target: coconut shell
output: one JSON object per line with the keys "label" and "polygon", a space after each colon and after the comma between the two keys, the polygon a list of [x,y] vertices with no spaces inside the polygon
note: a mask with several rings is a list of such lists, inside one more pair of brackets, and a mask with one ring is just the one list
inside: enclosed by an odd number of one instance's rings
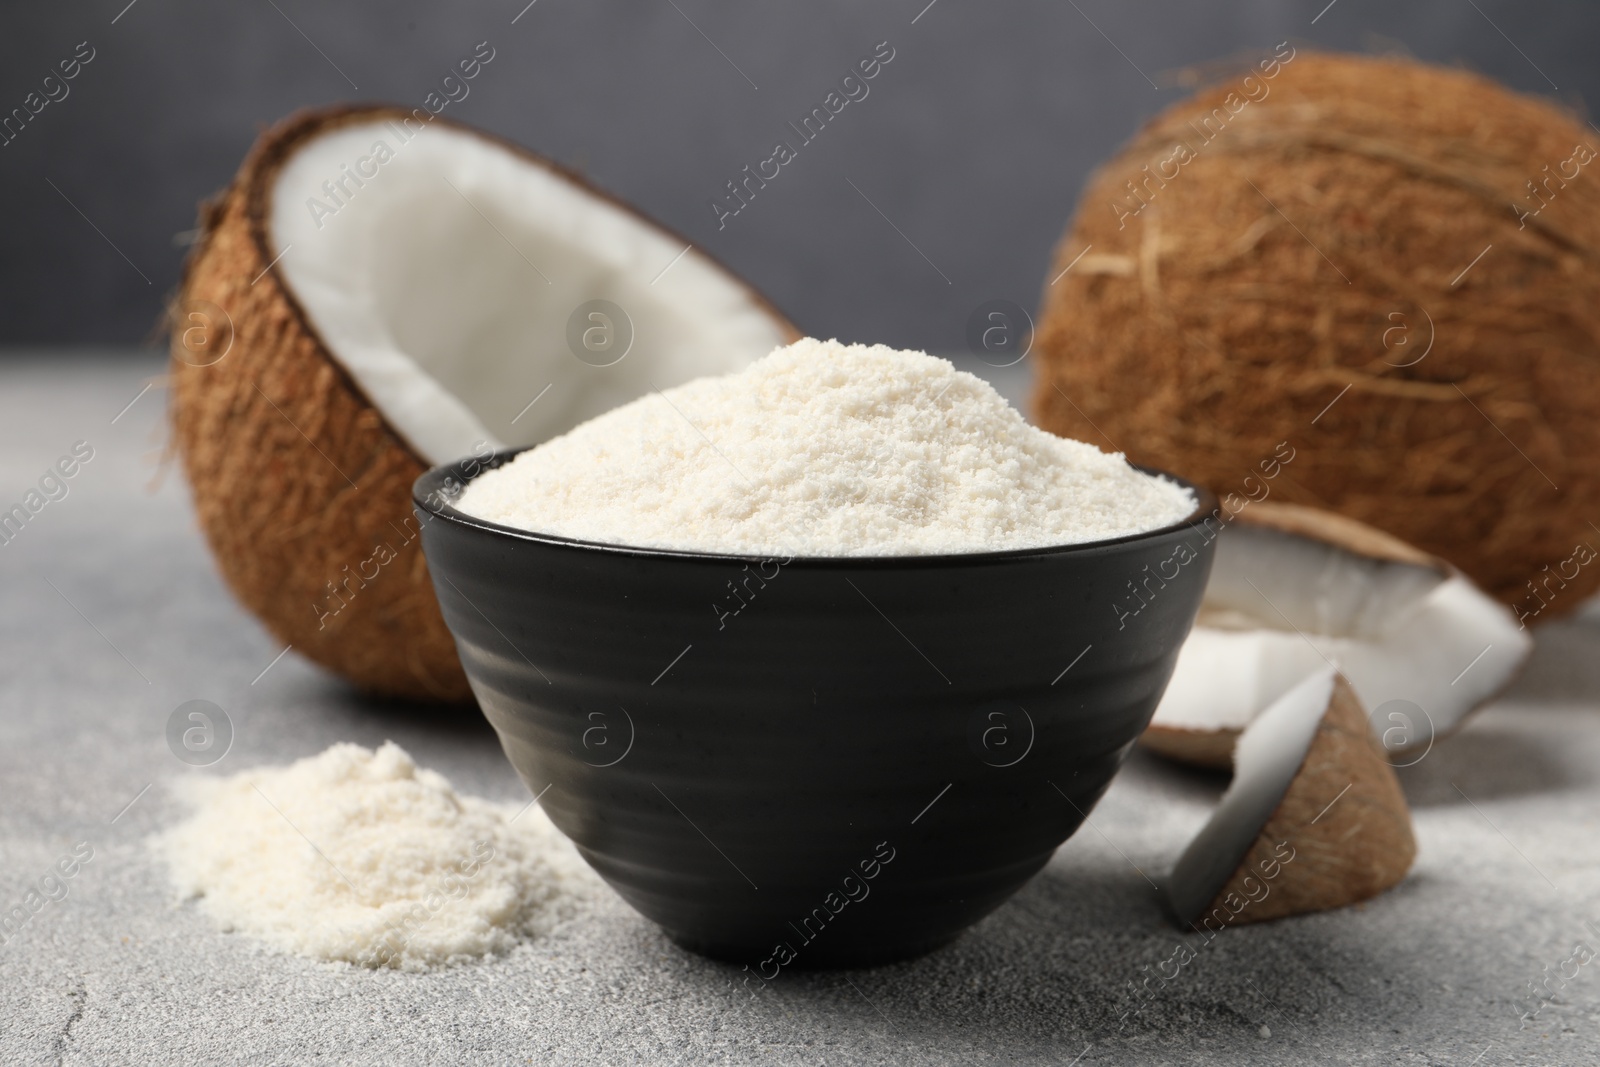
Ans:
{"label": "coconut shell", "polygon": [[1448,564],[1398,538],[1358,520],[1319,508],[1275,502],[1262,502],[1250,506],[1236,517],[1240,523],[1327,544],[1365,558],[1429,568],[1449,574]]}
{"label": "coconut shell", "polygon": [[[1271,80],[1253,67],[1163,112],[1090,180],[1052,268],[1039,318],[1034,418],[1051,431],[1126,448],[1132,461],[1170,470],[1240,499],[1268,486],[1275,500],[1332,508],[1454,563],[1498,600],[1540,608],[1527,584],[1546,565],[1569,559],[1580,542],[1600,545],[1589,521],[1600,507],[1600,306],[1600,172],[1600,159],[1578,165],[1576,149],[1600,149],[1600,135],[1548,102],[1512,93],[1484,78],[1409,61],[1300,53],[1280,65]],[[1574,608],[1600,586],[1600,566],[1584,566],[1539,619]],[[1261,466],[1285,440],[1297,451],[1272,481]],[[1182,144],[1193,158],[1170,164]]]}
{"label": "coconut shell", "polygon": [[1208,769],[1228,771],[1232,769],[1234,748],[1242,731],[1234,728],[1223,728],[1212,730],[1188,729],[1152,724],[1142,734],[1140,740],[1142,746],[1163,757],[1180,763]]}
{"label": "coconut shell", "polygon": [[[410,485],[426,468],[328,353],[310,322],[274,267],[267,229],[273,180],[295,147],[331,124],[368,119],[384,111],[350,108],[299,113],[270,130],[256,143],[231,186],[203,210],[203,238],[186,266],[182,288],[173,306],[172,413],[174,438],[189,481],[201,527],[229,587],[279,640],[365,689],[393,696],[432,700],[469,700],[470,691],[432,590],[410,505]],[[214,364],[192,347],[208,338],[187,328],[191,311],[209,301],[231,321],[232,344]],[[382,544],[396,553],[369,582],[360,577]]]}
{"label": "coconut shell", "polygon": [[[1268,895],[1230,916],[1229,923],[1250,923],[1343,906],[1372,897],[1402,881],[1415,859],[1416,847],[1409,811],[1397,777],[1379,743],[1372,737],[1362,705],[1347,681],[1337,675],[1327,711],[1286,794],[1206,914],[1231,914],[1229,894],[1235,903],[1247,899],[1265,883]],[[1278,876],[1264,881],[1261,873],[1275,862]],[[1284,860],[1283,844],[1293,850],[1292,859]]]}

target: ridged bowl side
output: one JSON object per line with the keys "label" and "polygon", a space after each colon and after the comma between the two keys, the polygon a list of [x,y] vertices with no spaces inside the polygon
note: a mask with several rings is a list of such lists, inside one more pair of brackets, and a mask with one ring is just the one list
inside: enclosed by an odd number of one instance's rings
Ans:
{"label": "ridged bowl side", "polygon": [[856,965],[906,957],[948,941],[1014,893],[1083,821],[1153,713],[1199,604],[1211,561],[1209,537],[1193,523],[1115,542],[1040,551],[940,557],[759,560],[595,546],[512,531],[463,516],[444,503],[451,471],[444,467],[419,479],[415,492],[430,571],[472,687],[514,766],[558,826],[620,895],[686,947],[771,972],[778,966]]}

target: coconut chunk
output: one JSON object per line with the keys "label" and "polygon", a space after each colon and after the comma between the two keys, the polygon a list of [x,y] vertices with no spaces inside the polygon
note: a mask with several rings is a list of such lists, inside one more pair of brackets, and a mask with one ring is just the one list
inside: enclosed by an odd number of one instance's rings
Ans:
{"label": "coconut chunk", "polygon": [[1325,666],[1292,687],[1242,731],[1235,752],[1235,776],[1212,817],[1183,853],[1168,881],[1167,901],[1174,918],[1185,928],[1208,930],[1338,907],[1374,896],[1403,879],[1417,852],[1408,809],[1394,771],[1368,726],[1367,714],[1350,683],[1333,669]]}
{"label": "coconut chunk", "polygon": [[1221,534],[1202,609],[1144,739],[1146,746],[1168,757],[1203,766],[1226,768],[1238,734],[1268,706],[1313,672],[1337,666],[1372,715],[1372,726],[1393,758],[1405,759],[1424,751],[1507,684],[1530,654],[1533,639],[1510,612],[1445,563],[1354,520],[1304,507],[1261,503],[1249,507]]}

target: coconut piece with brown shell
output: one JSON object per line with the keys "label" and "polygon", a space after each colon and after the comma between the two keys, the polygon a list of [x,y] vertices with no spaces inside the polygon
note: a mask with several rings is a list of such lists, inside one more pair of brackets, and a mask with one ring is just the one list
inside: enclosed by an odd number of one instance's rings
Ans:
{"label": "coconut piece with brown shell", "polygon": [[1338,907],[1369,898],[1403,880],[1415,857],[1416,844],[1406,803],[1393,769],[1368,728],[1366,712],[1348,681],[1326,666],[1294,686],[1250,724],[1238,741],[1236,775],[1209,821],[1188,846],[1169,877],[1166,894],[1171,913],[1182,927],[1215,932],[1223,927]]}
{"label": "coconut piece with brown shell", "polygon": [[172,310],[173,427],[202,527],[228,585],[281,641],[368,690],[417,699],[463,699],[470,694],[429,582],[410,502],[410,485],[427,467],[504,447],[537,443],[650,390],[740,368],[798,333],[757,294],[697,249],[548,161],[479,131],[417,112],[385,107],[339,107],[298,113],[262,135],[229,188],[204,210],[202,235]]}
{"label": "coconut piece with brown shell", "polygon": [[1145,746],[1172,758],[1204,766],[1227,768],[1238,734],[1271,703],[1311,673],[1336,663],[1373,716],[1373,729],[1393,757],[1413,756],[1453,729],[1510,681],[1532,650],[1532,637],[1509,612],[1448,564],[1355,520],[1310,508],[1265,502],[1249,505],[1219,534],[1215,560],[1197,623],[1182,648],[1174,675],[1143,739]]}

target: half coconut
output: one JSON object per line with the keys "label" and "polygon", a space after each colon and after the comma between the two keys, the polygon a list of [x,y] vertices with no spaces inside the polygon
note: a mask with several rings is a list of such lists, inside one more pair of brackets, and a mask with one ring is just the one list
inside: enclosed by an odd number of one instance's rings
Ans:
{"label": "half coconut", "polygon": [[202,527],[229,586],[281,641],[368,690],[418,699],[465,699],[470,693],[430,586],[410,502],[410,483],[429,466],[504,447],[536,444],[648,391],[738,369],[799,335],[764,299],[697,248],[556,165],[488,134],[413,110],[364,106],[313,110],[294,115],[260,137],[231,186],[202,211],[203,232],[172,310],[173,425]]}
{"label": "half coconut", "polygon": [[1316,671],[1337,666],[1369,713],[1373,731],[1395,761],[1414,759],[1510,682],[1532,650],[1532,637],[1510,612],[1450,565],[1365,524],[1334,514],[1300,506],[1256,502],[1243,511],[1219,534],[1214,565],[1196,624],[1182,649],[1171,681],[1142,740],[1147,747],[1175,760],[1215,768],[1229,768],[1239,733],[1275,701]]}

